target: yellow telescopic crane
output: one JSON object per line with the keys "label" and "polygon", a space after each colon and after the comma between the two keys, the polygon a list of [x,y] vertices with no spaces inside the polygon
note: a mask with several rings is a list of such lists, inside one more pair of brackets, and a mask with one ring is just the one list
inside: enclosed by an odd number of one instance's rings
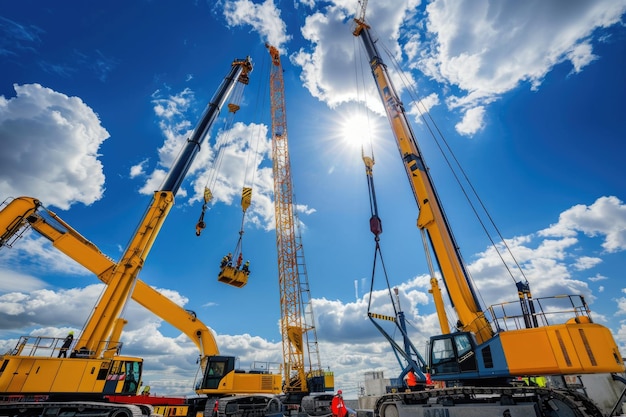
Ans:
{"label": "yellow telescopic crane", "polygon": [[[252,68],[251,59],[234,60],[230,69],[172,167],[161,188],[157,191],[122,257],[117,263],[102,255],[99,250],[60,219],[49,212],[58,228],[46,222],[37,212],[41,202],[29,197],[19,197],[0,210],[0,247],[9,244],[21,234],[20,230],[28,225],[52,241],[54,246],[94,272],[107,285],[80,335],[69,346],[58,347],[59,339],[37,336],[34,342],[27,336],[21,338],[14,350],[0,356],[0,396],[19,398],[20,403],[0,403],[0,415],[15,415],[27,409],[35,415],[43,415],[46,405],[42,402],[27,403],[24,399],[44,397],[55,402],[55,413],[78,415],[112,415],[127,417],[136,414],[132,405],[105,404],[109,396],[134,396],[141,382],[142,358],[120,355],[120,336],[126,320],[120,316],[130,296],[154,312],[160,294],[138,279],[138,275],[166,217],[174,202],[174,198],[211,127],[237,83],[245,81]],[[165,315],[165,319],[178,325],[206,354],[202,359],[205,369],[209,369],[210,358],[234,364],[234,357],[209,356],[218,354],[213,337],[206,327],[169,302],[160,304],[159,312]],[[259,387],[234,383],[236,373],[222,366],[222,377],[229,379],[222,384],[214,375],[203,378],[198,393],[224,393],[256,392]],[[277,392],[279,387],[273,384],[274,378],[268,375],[271,387],[265,392]],[[64,349],[70,349],[70,357],[61,357]]]}
{"label": "yellow telescopic crane", "polygon": [[[624,388],[612,386],[615,380],[626,381],[621,375],[626,368],[610,329],[593,321],[583,295],[560,295],[532,300],[527,282],[516,282],[520,302],[510,302],[491,306],[486,312],[482,309],[423,156],[401,101],[365,20],[366,0],[360,0],[361,8],[353,34],[361,39],[367,55],[372,74],[387,116],[419,212],[417,224],[427,248],[431,247],[450,300],[458,317],[455,331],[451,332],[442,319],[442,334],[430,338],[429,369],[433,381],[444,383],[449,387],[463,386],[464,399],[455,395],[454,388],[422,394],[392,395],[383,396],[378,402],[375,414],[381,417],[417,417],[431,415],[468,415],[472,413],[486,417],[508,415],[541,416],[601,416],[596,400],[578,391],[583,385],[581,375],[597,376],[597,381],[618,392]],[[538,378],[558,381],[553,384],[577,389],[521,389],[518,382]],[[451,407],[443,406],[438,410],[421,406],[436,396],[445,397]],[[445,315],[439,288],[432,284],[432,291],[440,320]],[[609,398],[617,408],[622,398],[618,394],[617,399]],[[482,401],[466,401],[479,393]],[[477,411],[468,412],[470,407]]]}

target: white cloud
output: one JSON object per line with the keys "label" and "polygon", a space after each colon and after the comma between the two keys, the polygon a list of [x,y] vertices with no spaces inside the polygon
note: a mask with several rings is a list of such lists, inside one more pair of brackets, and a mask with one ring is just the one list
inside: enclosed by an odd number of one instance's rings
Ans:
{"label": "white cloud", "polygon": [[265,166],[271,155],[271,144],[269,139],[267,126],[253,123],[248,125],[237,122],[228,131],[218,131],[214,146],[206,148],[206,152],[201,151],[191,170],[195,175],[192,182],[194,192],[190,202],[203,200],[205,185],[213,192],[212,204],[223,203],[229,205],[240,204],[241,194],[243,187],[252,187],[252,202],[246,213],[246,221],[259,227],[269,230],[274,229],[273,182],[272,167]]}
{"label": "white cloud", "polygon": [[235,26],[250,25],[261,37],[263,41],[268,43],[282,51],[285,43],[291,39],[291,35],[287,35],[286,23],[280,17],[280,9],[276,7],[273,0],[266,0],[258,5],[249,0],[230,0],[225,2],[224,7],[224,15],[229,26]]}
{"label": "white cloud", "polygon": [[[485,0],[435,0],[427,4],[425,14],[417,14],[419,1],[369,2],[366,17],[379,52],[387,65],[399,95],[408,85],[417,86],[412,77],[423,77],[440,82],[439,90],[449,92],[444,100],[450,109],[463,111],[465,117],[457,125],[460,134],[471,136],[484,127],[484,108],[503,94],[527,83],[534,89],[538,88],[547,74],[557,65],[568,62],[572,65],[572,73],[580,72],[595,59],[591,42],[596,30],[618,23],[626,9],[626,0],[615,0],[561,4],[541,0],[492,2]],[[356,2],[336,0],[329,6],[307,17],[301,33],[311,45],[291,55],[291,61],[302,68],[301,80],[312,95],[334,108],[342,103],[367,98],[369,107],[382,115],[382,108],[372,82],[367,80],[366,89],[357,97],[354,71],[345,71],[356,64],[367,66],[367,58],[358,51],[360,40],[349,39]],[[403,68],[409,68],[416,72],[403,74],[402,80],[395,70],[395,60]],[[429,91],[421,89],[419,94],[428,95]],[[362,73],[370,74],[366,67]]]}
{"label": "white cloud", "polygon": [[[619,315],[625,315],[626,313],[626,297],[621,297],[616,300],[617,304],[618,310],[616,314]],[[626,293],[626,289],[622,289],[622,293]],[[624,341],[626,345],[626,338]],[[622,329],[624,329],[624,326],[622,326]]]}
{"label": "white cloud", "polygon": [[602,246],[608,253],[626,250],[626,207],[621,200],[614,196],[599,197],[592,205],[588,206],[581,204],[575,206],[560,214],[558,223],[551,225],[550,227],[539,232],[541,236],[575,236],[578,232],[582,232],[587,236],[592,237],[601,236],[603,239]]}
{"label": "white cloud", "polygon": [[[533,294],[583,294],[592,302],[593,298],[586,282],[573,279],[567,261],[577,242],[577,239],[569,238],[540,240],[534,235],[507,240],[507,244],[522,269],[524,276],[515,268],[511,261],[509,266],[513,274],[512,277],[505,267],[495,249],[491,247],[479,254],[478,259],[469,265],[469,269],[483,298],[487,304],[492,304],[511,301],[511,294],[516,291],[515,282],[528,280]],[[499,245],[500,252],[506,254],[503,247]]]}
{"label": "white cloud", "polygon": [[[191,166],[182,187],[178,192],[177,198],[188,196],[187,205],[203,200],[205,187],[209,188],[213,196],[210,205],[222,203],[231,205],[239,203],[243,186],[253,188],[252,203],[246,214],[246,222],[268,230],[274,229],[274,209],[272,200],[273,186],[272,167],[268,163],[271,153],[271,143],[268,137],[268,127],[263,124],[244,124],[237,121],[225,130],[218,130],[214,140],[206,138]],[[148,173],[140,189],[141,194],[151,194],[160,188],[167,175],[168,170],[191,134],[195,125],[188,120],[195,100],[193,92],[188,89],[163,97],[158,91],[153,94],[154,111],[160,119],[159,124],[166,140],[159,149],[158,166]],[[134,173],[145,173],[147,159],[132,169]],[[191,191],[184,187],[190,183]]]}
{"label": "white cloud", "polygon": [[431,94],[419,100],[419,102],[410,102],[408,114],[413,115],[416,123],[422,123],[422,115],[423,115],[431,111],[432,108],[440,104],[440,100],[438,94],[432,92]]}
{"label": "white cloud", "polygon": [[[336,2],[321,11],[308,16],[301,30],[303,35],[311,44],[311,48],[302,48],[290,56],[291,63],[302,68],[301,79],[305,88],[309,90],[311,95],[326,103],[330,108],[335,108],[341,104],[356,101],[365,101],[368,107],[378,114],[385,114],[374,84],[370,77],[370,70],[358,39],[351,35],[355,2]],[[388,48],[392,56],[399,59],[401,52],[398,42],[399,26],[409,18],[417,5],[416,1],[405,0],[400,2],[377,2],[368,4],[368,14],[376,27],[376,37],[392,45]],[[415,81],[409,72],[398,74],[390,64],[389,72],[397,90],[401,93],[407,85],[414,85]],[[347,68],[355,68],[355,65],[362,68],[358,71],[368,77],[363,84],[363,91],[357,91],[357,87],[361,84],[355,77],[355,73]]]}
{"label": "white cloud", "polygon": [[[435,0],[427,6],[428,16],[427,27],[433,41],[424,65],[419,65],[428,74],[473,93],[475,97],[487,97],[501,94],[514,88],[521,82],[528,81],[536,88],[555,65],[569,60],[577,71],[593,60],[593,54],[587,40],[594,30],[617,23],[626,9],[626,2],[608,0],[589,3],[569,3],[565,5],[537,0],[527,1],[523,3],[513,2],[465,1]],[[567,7],[567,14],[562,8]]]}
{"label": "white cloud", "polygon": [[462,135],[471,136],[483,128],[485,124],[484,120],[485,112],[485,108],[482,106],[478,106],[467,110],[464,115],[462,121],[455,126],[456,130]]}
{"label": "white cloud", "polygon": [[140,188],[139,191],[141,194],[150,195],[159,189],[161,185],[164,181],[166,177],[167,173],[164,169],[155,169],[150,173],[148,177]]}
{"label": "white cloud", "polygon": [[609,277],[604,276],[600,274],[596,274],[595,276],[587,278],[592,282],[596,282],[609,279],[607,278]]}
{"label": "white cloud", "polygon": [[101,145],[109,137],[109,133],[100,125],[100,121],[94,111],[79,98],[68,96],[37,84],[16,85],[14,87],[17,96],[7,99],[0,95],[0,139],[4,147],[12,151],[0,153],[0,195],[17,197],[23,195],[29,195],[38,198],[47,206],[53,205],[62,209],[68,209],[72,204],[81,203],[88,205],[100,199],[103,195],[105,178],[98,152]]}
{"label": "white cloud", "polygon": [[144,168],[148,161],[148,159],[144,159],[144,160],[137,164],[131,167],[129,176],[132,178],[145,175],[145,173]]}
{"label": "white cloud", "polygon": [[[20,285],[20,289],[27,290],[30,285],[37,285],[37,279],[35,275],[45,272],[51,272],[81,276],[90,275],[89,271],[64,254],[53,248],[51,242],[47,239],[36,234],[31,231],[26,231],[20,239],[18,244],[9,249],[5,248],[0,252],[0,260],[6,269],[0,269],[0,278],[9,279],[13,273],[27,277],[32,276],[24,281],[24,285]],[[14,272],[17,268],[21,272]]]}
{"label": "white cloud", "polygon": [[584,256],[580,256],[576,261],[574,265],[574,268],[578,270],[583,270],[590,269],[596,266],[602,262],[602,259],[597,257]]}
{"label": "white cloud", "polygon": [[7,292],[12,292],[20,290],[25,291],[31,291],[38,289],[44,288],[48,285],[43,281],[31,275],[21,273],[10,269],[0,268],[0,294]]}
{"label": "white cloud", "polygon": [[[24,292],[13,292],[0,295],[0,327],[5,333],[7,329],[24,329],[49,326],[60,327],[65,326],[80,330],[84,324],[85,317],[88,317],[103,287],[100,283],[82,288],[65,289],[57,291],[46,289],[39,289],[28,293]],[[63,333],[52,333],[51,336],[61,337]]]}
{"label": "white cloud", "polygon": [[573,66],[573,72],[577,73],[581,72],[583,68],[597,58],[592,52],[592,46],[588,43],[582,43],[575,46],[567,55],[567,57],[571,62]]}
{"label": "white cloud", "polygon": [[[594,298],[587,282],[573,277],[576,271],[591,270],[602,262],[602,257],[581,256],[578,252],[580,242],[576,235],[581,232],[588,236],[602,236],[601,244],[607,252],[620,251],[626,249],[622,242],[623,238],[624,222],[626,218],[626,206],[615,197],[600,197],[591,206],[577,205],[561,213],[558,223],[537,233],[507,240],[507,245],[515,255],[517,263],[522,267],[523,278],[510,261],[510,267],[514,274],[512,279],[505,268],[494,248],[487,249],[468,267],[483,297],[488,304],[510,301],[510,293],[515,281],[527,279],[534,295],[541,294],[583,294],[589,302],[593,302]],[[595,282],[608,278],[599,273],[587,280]],[[500,245],[500,252],[505,254],[504,248]]]}

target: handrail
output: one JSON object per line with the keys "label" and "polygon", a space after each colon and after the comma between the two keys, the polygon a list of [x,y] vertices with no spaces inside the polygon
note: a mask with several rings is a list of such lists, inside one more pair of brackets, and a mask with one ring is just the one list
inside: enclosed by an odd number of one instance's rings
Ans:
{"label": "handrail", "polygon": [[[588,307],[582,295],[558,295],[556,296],[537,298],[532,300],[535,306],[535,312],[531,315],[536,318],[540,328],[546,326],[560,322],[565,323],[568,319],[584,317],[590,322],[592,322]],[[500,331],[515,330],[526,328],[524,318],[519,301],[511,301],[492,305],[487,309],[496,332]]]}
{"label": "handrail", "polygon": [[[42,336],[21,336],[13,350],[6,352],[3,356],[20,356],[53,357],[58,356],[61,351],[65,338],[61,338]],[[73,341],[71,345],[67,349],[67,356],[79,358],[84,357],[93,352],[84,352],[77,348],[80,344],[80,339]],[[123,345],[121,342],[107,348],[107,350],[115,349],[119,353]]]}

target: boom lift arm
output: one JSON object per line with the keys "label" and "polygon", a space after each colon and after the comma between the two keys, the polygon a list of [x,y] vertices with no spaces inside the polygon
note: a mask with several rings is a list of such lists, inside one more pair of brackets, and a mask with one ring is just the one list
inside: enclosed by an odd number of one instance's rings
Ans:
{"label": "boom lift arm", "polygon": [[139,226],[123,256],[113,269],[109,282],[101,299],[85,327],[81,336],[81,343],[96,357],[105,347],[105,342],[112,330],[114,323],[132,292],[136,278],[155,240],[166,217],[174,203],[174,198],[213,123],[242,73],[246,74],[252,70],[252,65],[250,59],[234,61],[229,73],[206,109],[198,125],[193,131],[184,148],[168,174],[163,185],[160,190],[155,192],[153,200]]}
{"label": "boom lift arm", "polygon": [[[42,207],[38,200],[28,197],[19,197],[10,202],[7,206],[0,211],[0,229],[5,232],[0,238],[0,247],[7,245],[18,230],[28,226],[44,237],[50,240],[53,246],[97,276],[105,284],[109,284],[111,272],[115,266],[115,262],[99,250],[96,245],[86,239],[53,212]],[[135,287],[132,293],[132,299],[154,314],[183,332],[195,343],[203,357],[219,354],[218,348],[212,333],[193,313],[185,310],[137,277]],[[40,214],[41,209],[59,225],[54,225]]]}

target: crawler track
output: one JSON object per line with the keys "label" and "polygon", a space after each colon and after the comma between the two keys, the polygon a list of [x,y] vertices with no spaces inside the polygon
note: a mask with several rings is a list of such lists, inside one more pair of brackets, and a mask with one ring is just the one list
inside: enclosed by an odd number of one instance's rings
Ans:
{"label": "crawler track", "polygon": [[151,407],[145,406],[98,402],[85,402],[79,401],[77,402],[8,402],[0,403],[0,416],[5,417],[32,417],[39,416],[54,417],[58,416],[85,417],[143,417],[150,416],[152,412]]}
{"label": "crawler track", "polygon": [[594,403],[587,397],[575,391],[550,389],[534,387],[458,387],[403,393],[389,394],[381,397],[377,402],[375,410],[375,417],[443,417],[464,416],[499,417],[503,416],[546,417],[603,417],[602,413]]}

